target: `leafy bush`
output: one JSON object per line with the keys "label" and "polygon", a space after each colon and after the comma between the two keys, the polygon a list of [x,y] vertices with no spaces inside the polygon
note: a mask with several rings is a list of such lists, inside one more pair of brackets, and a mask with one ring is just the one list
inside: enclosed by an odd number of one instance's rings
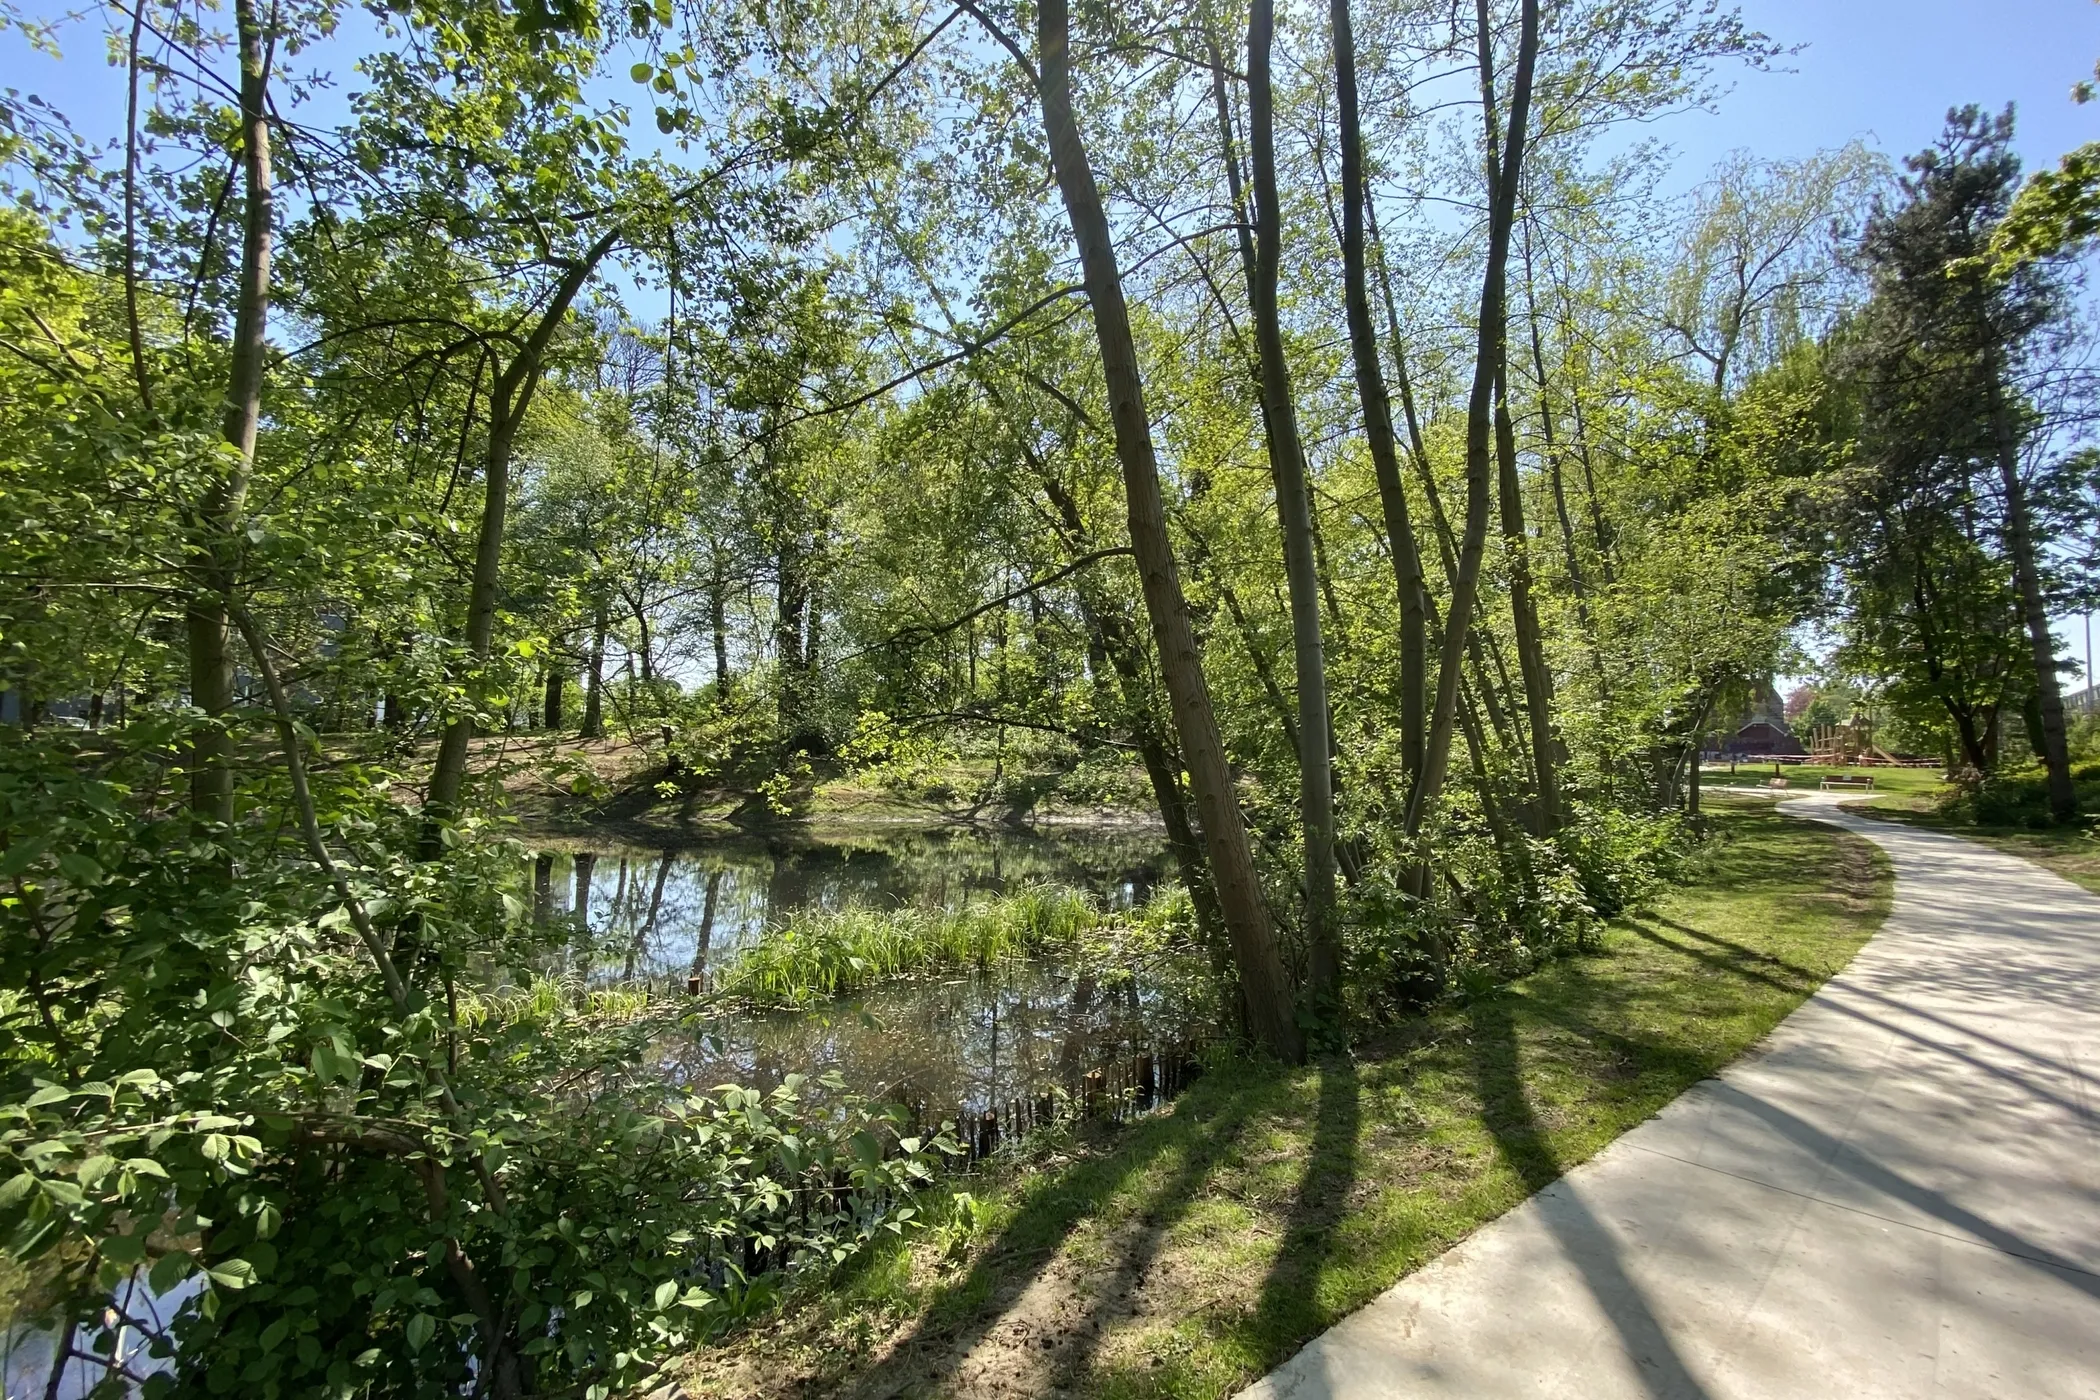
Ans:
{"label": "leafy bush", "polygon": [[904,1229],[942,1143],[899,1139],[894,1121],[841,1095],[807,1107],[794,1080],[770,1095],[665,1084],[643,1052],[672,1019],[642,1006],[581,1005],[541,975],[545,951],[518,898],[516,854],[466,828],[433,861],[416,860],[414,819],[386,801],[383,777],[338,768],[316,803],[339,883],[267,819],[215,828],[167,810],[184,734],[173,720],[127,729],[113,753],[85,755],[59,735],[0,735],[0,1229],[11,1257],[47,1271],[58,1322],[108,1346],[111,1291],[140,1271],[163,1296],[189,1288],[154,1348],[169,1369],[149,1384],[151,1394],[454,1396],[477,1374],[499,1394],[555,1392],[601,1397],[638,1380],[653,1358],[700,1340],[755,1304],[746,1282],[757,1273],[831,1264],[876,1234]]}
{"label": "leafy bush", "polygon": [[1385,876],[1368,879],[1353,893],[1347,927],[1353,1004],[1373,1018],[1421,1010],[1452,993],[1468,998],[1534,968],[1544,958],[1591,946],[1604,921],[1650,897],[1681,864],[1686,836],[1681,821],[1578,806],[1552,841],[1511,833],[1501,845],[1486,822],[1461,809],[1434,834],[1437,856],[1430,887],[1420,898],[1406,893]]}
{"label": "leafy bush", "polygon": [[[1971,773],[1938,796],[1938,810],[1943,817],[1954,821],[1988,827],[2046,828],[2054,824],[2049,803],[2046,772],[2037,766],[2001,770],[1988,776]],[[2072,773],[2082,811],[2089,814],[2100,806],[2100,763],[2076,766]]]}

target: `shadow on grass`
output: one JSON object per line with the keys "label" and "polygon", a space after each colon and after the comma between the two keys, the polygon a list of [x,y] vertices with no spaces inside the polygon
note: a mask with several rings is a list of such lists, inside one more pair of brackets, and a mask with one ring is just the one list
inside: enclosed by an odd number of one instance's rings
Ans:
{"label": "shadow on grass", "polygon": [[1057,1362],[1057,1372],[1065,1383],[1075,1382],[1092,1368],[1103,1334],[1101,1319],[1124,1304],[1156,1262],[1170,1231],[1191,1209],[1212,1171],[1239,1141],[1250,1107],[1245,1096],[1232,1096],[1211,1130],[1192,1139],[1183,1147],[1181,1164],[1150,1194],[1137,1214],[1138,1226],[1122,1240],[1108,1275],[1090,1284],[1090,1295],[1074,1327],[1075,1339]]}
{"label": "shadow on grass", "polygon": [[[864,1398],[916,1393],[992,1334],[1085,1222],[1107,1215],[1111,1201],[1158,1160],[1179,1150],[1183,1160],[1138,1213],[1145,1227],[1127,1242],[1115,1273],[1126,1289],[1149,1268],[1167,1231],[1197,1196],[1202,1181],[1238,1137],[1255,1103],[1278,1082],[1274,1071],[1246,1065],[1246,1078],[1228,1089],[1208,1079],[1191,1090],[1169,1114],[1139,1124],[1116,1149],[1030,1183],[1019,1210],[977,1255],[965,1277],[950,1285],[889,1354],[852,1384],[851,1393]],[[1083,1323],[1090,1320],[1113,1290],[1101,1290]],[[1059,1357],[1060,1373],[1073,1368],[1072,1361]],[[1083,1347],[1082,1360],[1093,1351],[1091,1339]]]}
{"label": "shadow on grass", "polygon": [[1321,1065],[1318,1103],[1306,1163],[1286,1221],[1284,1238],[1262,1286],[1251,1327],[1266,1338],[1288,1333],[1315,1308],[1318,1283],[1334,1248],[1336,1227],[1347,1213],[1359,1170],[1362,1088],[1356,1063],[1339,1056]]}
{"label": "shadow on grass", "polygon": [[1577,1190],[1559,1181],[1563,1169],[1525,1091],[1513,999],[1497,996],[1470,1007],[1472,1069],[1484,1120],[1504,1160],[1534,1194],[1555,1187],[1537,1203],[1538,1214],[1556,1240],[1563,1258],[1574,1268],[1613,1327],[1644,1388],[1659,1400],[1704,1400],[1708,1393],[1690,1372],[1667,1331],[1624,1266],[1617,1240],[1590,1210]]}

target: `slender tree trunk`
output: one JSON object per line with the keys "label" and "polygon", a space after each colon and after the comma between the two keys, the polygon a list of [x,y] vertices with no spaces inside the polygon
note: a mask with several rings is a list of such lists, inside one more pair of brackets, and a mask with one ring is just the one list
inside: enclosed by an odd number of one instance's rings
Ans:
{"label": "slender tree trunk", "polygon": [[[1480,297],[1474,373],[1468,408],[1466,461],[1467,481],[1466,517],[1440,658],[1436,705],[1425,746],[1423,775],[1409,804],[1405,830],[1413,837],[1441,792],[1446,775],[1456,714],[1462,659],[1476,599],[1492,489],[1493,388],[1506,337],[1505,273],[1517,187],[1521,173],[1539,31],[1539,0],[1523,0],[1521,40],[1505,148],[1491,184],[1487,260]],[[1492,109],[1494,103],[1489,31],[1485,0],[1478,7],[1483,101]]]}
{"label": "slender tree trunk", "polygon": [[1262,898],[1251,849],[1174,562],[1137,354],[1109,224],[1071,105],[1067,0],[1041,0],[1037,7],[1040,91],[1047,144],[1079,252],[1108,391],[1117,455],[1123,472],[1131,541],[1184,759],[1188,765],[1199,816],[1255,1040],[1285,1060],[1298,1060],[1303,1048],[1277,943]]}
{"label": "slender tree trunk", "polygon": [[808,598],[807,584],[798,550],[793,544],[784,544],[777,557],[775,642],[777,680],[776,723],[783,742],[792,746],[803,725],[806,706],[807,659],[805,654],[804,635]]}
{"label": "slender tree trunk", "polygon": [[1552,675],[1545,658],[1543,638],[1532,593],[1529,538],[1526,526],[1512,421],[1507,409],[1506,368],[1496,395],[1496,436],[1501,523],[1514,632],[1525,700],[1537,803],[1535,834],[1550,837],[1559,827],[1557,767],[1552,721]]}
{"label": "slender tree trunk", "polygon": [[1425,584],[1399,465],[1391,405],[1379,355],[1368,289],[1365,224],[1369,194],[1365,183],[1352,19],[1349,0],[1331,0],[1330,10],[1337,79],[1343,221],[1344,301],[1356,382],[1388,537],[1400,617],[1400,696],[1403,773],[1410,787],[1421,772],[1427,708]]}
{"label": "slender tree trunk", "polygon": [[605,646],[609,622],[607,606],[601,600],[594,612],[592,636],[587,662],[585,685],[585,707],[579,733],[579,738],[592,739],[603,737],[603,677]]}
{"label": "slender tree trunk", "polygon": [[654,682],[655,676],[653,661],[653,640],[646,610],[639,602],[630,603],[630,611],[637,625],[638,647],[636,655],[641,682],[646,686]]}
{"label": "slender tree trunk", "polygon": [[475,726],[475,714],[488,695],[487,671],[499,601],[501,556],[508,506],[510,472],[517,435],[542,377],[547,350],[576,298],[624,232],[616,225],[570,263],[525,340],[491,385],[488,434],[484,460],[484,497],[469,591],[466,633],[467,666],[465,711],[450,720],[441,738],[425,808],[424,857],[432,858],[439,848],[437,829],[456,815]]}
{"label": "slender tree trunk", "polygon": [[2035,677],[2040,730],[2035,746],[2044,763],[2051,816],[2059,823],[2069,823],[2077,817],[2077,794],[2071,773],[2061,686],[2033,542],[2031,515],[2019,470],[2017,441],[2006,408],[2000,403],[1993,413],[2000,476],[2006,503],[2007,544],[2013,560]]}
{"label": "slender tree trunk", "polygon": [[563,669],[555,658],[550,658],[545,677],[542,721],[545,729],[551,732],[559,731],[562,727],[563,713],[563,695],[566,679]]}
{"label": "slender tree trunk", "polygon": [[1310,996],[1326,1014],[1339,998],[1340,950],[1335,921],[1335,823],[1329,714],[1318,568],[1313,543],[1309,479],[1280,322],[1278,298],[1282,225],[1275,166],[1274,99],[1270,68],[1274,25],[1274,0],[1252,0],[1248,32],[1249,130],[1253,177],[1256,266],[1250,291],[1270,462],[1275,481],[1292,619]]}
{"label": "slender tree trunk", "polygon": [[727,580],[725,567],[717,557],[710,580],[708,595],[709,617],[713,646],[715,688],[718,694],[726,692],[729,679],[728,632],[726,617]]}
{"label": "slender tree trunk", "polygon": [[185,609],[191,702],[208,721],[194,736],[190,756],[191,807],[199,816],[222,823],[232,820],[234,788],[230,734],[223,727],[234,702],[235,670],[228,611],[237,584],[235,543],[256,453],[266,356],[274,215],[274,177],[268,115],[269,41],[255,0],[235,0],[244,201],[240,279],[238,287],[223,435],[237,454],[237,463],[208,490],[197,511],[196,586]]}

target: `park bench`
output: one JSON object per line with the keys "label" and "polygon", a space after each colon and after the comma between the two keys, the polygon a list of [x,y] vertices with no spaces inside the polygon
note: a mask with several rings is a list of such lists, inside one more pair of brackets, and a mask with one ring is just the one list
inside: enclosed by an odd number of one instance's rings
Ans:
{"label": "park bench", "polygon": [[1824,775],[1819,786],[1824,790],[1837,789],[1861,789],[1870,790],[1874,788],[1874,778],[1871,774],[1853,775]]}

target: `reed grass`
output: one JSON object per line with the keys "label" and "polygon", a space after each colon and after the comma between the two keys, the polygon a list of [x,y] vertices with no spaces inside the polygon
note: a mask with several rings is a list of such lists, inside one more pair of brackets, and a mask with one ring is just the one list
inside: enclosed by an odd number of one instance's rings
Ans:
{"label": "reed grass", "polygon": [[956,910],[909,906],[890,910],[854,907],[833,911],[801,911],[779,928],[768,930],[718,969],[715,991],[758,1008],[800,1007],[855,992],[879,982],[939,968],[988,967],[1001,960],[1036,957],[1070,949],[1117,920],[1076,889],[1033,885],[1009,895],[975,902]]}

